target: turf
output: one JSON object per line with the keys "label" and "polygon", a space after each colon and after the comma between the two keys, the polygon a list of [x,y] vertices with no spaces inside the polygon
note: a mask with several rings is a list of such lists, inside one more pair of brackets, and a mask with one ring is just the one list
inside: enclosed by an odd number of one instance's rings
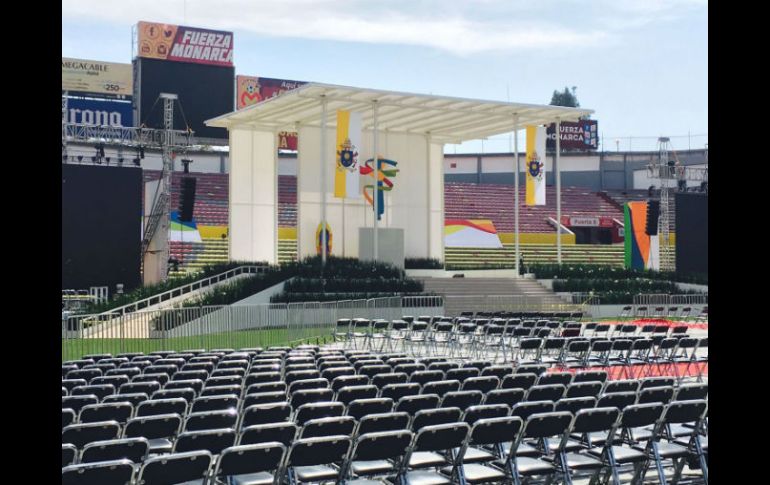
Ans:
{"label": "turf", "polygon": [[303,343],[323,343],[332,339],[329,330],[321,328],[306,329],[289,331],[285,329],[254,330],[230,332],[186,337],[147,339],[92,338],[62,339],[62,361],[77,359],[89,354],[109,353],[113,355],[128,352],[141,352],[145,353],[163,350],[172,350],[179,351],[189,349],[241,348],[292,345]]}

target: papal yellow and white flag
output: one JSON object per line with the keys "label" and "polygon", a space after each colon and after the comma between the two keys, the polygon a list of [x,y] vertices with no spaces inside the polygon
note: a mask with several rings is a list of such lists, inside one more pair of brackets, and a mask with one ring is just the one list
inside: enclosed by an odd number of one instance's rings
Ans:
{"label": "papal yellow and white flag", "polygon": [[337,110],[337,126],[334,198],[356,198],[361,197],[359,186],[360,175],[358,161],[362,136],[362,113]]}
{"label": "papal yellow and white flag", "polygon": [[546,179],[545,162],[546,128],[543,126],[527,126],[526,129],[526,205],[546,205]]}

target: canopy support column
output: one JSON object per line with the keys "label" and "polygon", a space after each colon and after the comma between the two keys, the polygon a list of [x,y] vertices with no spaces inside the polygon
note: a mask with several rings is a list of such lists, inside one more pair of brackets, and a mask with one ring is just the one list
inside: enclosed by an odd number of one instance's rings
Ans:
{"label": "canopy support column", "polygon": [[519,192],[520,188],[519,183],[519,172],[520,168],[519,159],[518,136],[519,126],[518,128],[519,119],[518,114],[514,114],[514,148],[515,156],[514,179],[514,224],[515,246],[515,261],[516,275],[518,278],[521,274],[520,261],[520,253],[519,218],[520,205],[519,196]]}
{"label": "canopy support column", "polygon": [[379,186],[378,137],[377,100],[372,101],[373,119],[373,153],[374,177],[373,200],[374,215],[373,220],[373,259],[376,263],[378,259],[378,225],[379,203]]}
{"label": "canopy support column", "polygon": [[562,241],[561,224],[562,226],[561,217],[561,183],[560,160],[560,126],[561,120],[557,117],[555,130],[556,134],[556,143],[555,166],[556,183],[557,227],[557,262],[560,266],[562,263]]}
{"label": "canopy support column", "polygon": [[327,210],[327,189],[326,185],[327,181],[326,173],[327,163],[326,157],[327,151],[327,100],[325,95],[321,95],[321,133],[320,142],[321,184],[321,236],[322,240],[321,249],[321,256],[322,266],[326,265],[328,242],[328,234],[326,230]]}

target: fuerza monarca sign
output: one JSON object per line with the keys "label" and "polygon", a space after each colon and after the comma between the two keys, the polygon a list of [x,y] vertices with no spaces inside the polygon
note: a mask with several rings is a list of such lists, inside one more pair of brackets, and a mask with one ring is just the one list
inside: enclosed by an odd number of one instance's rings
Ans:
{"label": "fuerza monarca sign", "polygon": [[167,24],[154,23],[141,21],[137,27],[137,48],[139,57],[222,66],[233,66],[233,32],[219,31]]}

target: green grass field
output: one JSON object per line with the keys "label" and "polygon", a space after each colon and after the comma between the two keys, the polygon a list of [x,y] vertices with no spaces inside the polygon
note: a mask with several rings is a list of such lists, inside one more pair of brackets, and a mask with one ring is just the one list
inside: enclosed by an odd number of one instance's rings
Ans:
{"label": "green grass field", "polygon": [[331,341],[331,335],[329,330],[321,328],[311,328],[307,329],[278,329],[241,331],[185,337],[150,339],[85,338],[77,339],[62,339],[62,361],[77,359],[89,354],[105,353],[116,354],[128,352],[141,352],[145,353],[163,350],[172,350],[179,351],[189,349],[239,348],[296,345],[303,343],[323,343]]}

